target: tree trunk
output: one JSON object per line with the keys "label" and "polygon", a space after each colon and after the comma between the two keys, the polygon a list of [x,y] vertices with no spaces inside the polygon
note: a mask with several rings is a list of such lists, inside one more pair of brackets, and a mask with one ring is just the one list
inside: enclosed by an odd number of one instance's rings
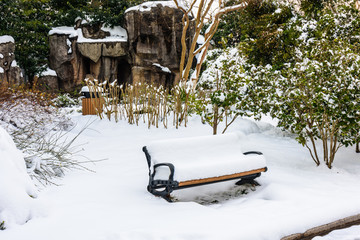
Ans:
{"label": "tree trunk", "polygon": [[213,124],[212,128],[213,126],[213,135],[216,135],[217,134],[218,120],[218,107],[216,103],[214,106],[214,113]]}

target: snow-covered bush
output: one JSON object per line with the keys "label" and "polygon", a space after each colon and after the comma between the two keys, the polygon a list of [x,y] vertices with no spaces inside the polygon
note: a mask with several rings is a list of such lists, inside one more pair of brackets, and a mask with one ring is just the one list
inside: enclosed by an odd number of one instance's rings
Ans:
{"label": "snow-covered bush", "polygon": [[53,103],[58,107],[70,107],[78,105],[79,103],[78,99],[75,99],[71,97],[69,93],[64,93],[66,94],[59,94],[54,100],[53,98]]}
{"label": "snow-covered bush", "polygon": [[[273,116],[279,119],[279,126],[283,127],[290,130],[298,135],[297,140],[308,148],[315,163],[320,166],[320,160],[322,157],[327,166],[331,169],[337,150],[343,145],[347,146],[355,143],[360,121],[360,81],[358,77],[358,73],[360,69],[360,56],[353,51],[340,41],[333,42],[324,39],[322,40],[314,40],[311,44],[313,50],[310,52],[299,49],[305,56],[294,64],[283,69],[283,76],[274,79],[278,88],[277,95],[277,102],[273,109]],[[316,139],[322,140],[322,155],[317,148]]]}
{"label": "snow-covered bush", "polygon": [[[315,163],[319,166],[321,157],[331,169],[338,147],[351,145],[358,141],[360,102],[360,84],[358,74],[360,66],[360,52],[357,45],[360,32],[360,16],[356,9],[344,5],[337,8],[336,12],[326,8],[316,19],[310,17],[298,18],[294,19],[288,27],[298,30],[297,45],[293,63],[285,64],[281,76],[268,76],[275,81],[274,85],[278,88],[277,94],[277,103],[273,109],[273,116],[280,119],[279,125],[294,132],[298,135],[298,141],[308,148]],[[317,149],[316,140],[322,140],[322,153]]]}
{"label": "snow-covered bush", "polygon": [[0,201],[0,229],[4,229],[13,224],[23,224],[29,220],[35,212],[34,198],[38,195],[35,187],[27,173],[24,159],[21,152],[16,147],[13,141],[7,132],[0,126]]}
{"label": "snow-covered bush", "polygon": [[18,149],[22,150],[30,176],[43,184],[50,182],[52,178],[62,176],[66,169],[80,166],[78,161],[74,160],[74,154],[77,150],[72,146],[76,137],[72,139],[67,139],[67,132],[73,124],[66,114],[59,109],[51,106],[52,101],[48,98],[43,93],[30,91],[25,89],[2,87],[0,93],[0,125],[6,129],[12,137]]}
{"label": "snow-covered bush", "polygon": [[203,121],[209,124],[213,129],[213,134],[217,134],[217,129],[220,122],[226,123],[222,132],[223,134],[234,121],[239,116],[253,116],[256,118],[260,118],[260,113],[265,108],[267,96],[266,92],[273,89],[264,78],[259,75],[254,76],[251,69],[252,66],[247,63],[247,59],[235,48],[229,48],[231,49],[217,50],[210,51],[206,62],[207,68],[202,74],[193,99],[196,113],[200,115]]}
{"label": "snow-covered bush", "polygon": [[[360,52],[358,48],[358,40],[360,33],[360,16],[356,10],[347,6],[339,6],[335,13],[326,8],[316,19],[308,16],[294,16],[282,30],[290,35],[294,54],[279,69],[279,65],[270,66],[256,65],[251,64],[241,55],[230,55],[218,54],[214,60],[208,62],[208,67],[201,78],[212,81],[202,81],[210,90],[203,98],[204,104],[200,109],[203,118],[215,126],[214,120],[227,108],[236,114],[255,115],[260,112],[270,114],[279,120],[279,126],[296,134],[298,142],[308,148],[315,163],[319,166],[321,158],[331,169],[337,150],[342,146],[351,145],[359,141],[360,105],[360,84],[358,74],[360,67]],[[234,88],[233,92],[228,90]]]}

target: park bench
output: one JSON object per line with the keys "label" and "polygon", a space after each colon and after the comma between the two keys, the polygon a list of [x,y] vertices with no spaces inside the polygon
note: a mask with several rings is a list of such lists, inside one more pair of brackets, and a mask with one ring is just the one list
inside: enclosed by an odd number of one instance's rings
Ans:
{"label": "park bench", "polygon": [[236,184],[241,185],[247,183],[258,185],[254,179],[260,176],[262,172],[267,171],[266,162],[264,157],[261,152],[253,151],[242,153],[241,148],[240,137],[234,133],[227,134],[190,138],[185,138],[157,141],[152,142],[142,148],[147,160],[149,171],[149,181],[147,190],[154,195],[161,197],[170,202],[171,202],[170,193],[174,190],[186,188],[229,180],[240,179]]}

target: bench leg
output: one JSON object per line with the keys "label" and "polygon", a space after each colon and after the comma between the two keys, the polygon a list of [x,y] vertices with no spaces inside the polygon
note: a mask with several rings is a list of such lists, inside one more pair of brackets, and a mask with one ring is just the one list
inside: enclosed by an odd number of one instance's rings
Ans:
{"label": "bench leg", "polygon": [[[174,172],[174,167],[172,164],[168,163],[162,163],[160,164],[155,164],[153,167],[153,174],[149,173],[149,183],[147,189],[149,192],[156,196],[162,197],[164,199],[169,202],[172,202],[170,195],[173,190],[177,188],[178,184],[178,182],[173,180]],[[155,175],[158,167],[163,167],[161,166],[168,167],[170,171],[170,174],[167,180],[155,180]]]}
{"label": "bench leg", "polygon": [[[170,194],[173,190],[171,186],[167,181],[163,181],[155,180],[156,181],[151,181],[147,187],[148,192],[149,192],[155,196],[161,197],[162,198],[169,202],[172,202],[170,195]],[[157,190],[160,188],[162,188],[162,190]]]}
{"label": "bench leg", "polygon": [[260,185],[257,181],[253,180],[261,175],[261,173],[257,173],[255,174],[250,175],[240,178],[242,179],[234,184],[238,185],[251,184],[251,185],[256,186],[260,186]]}

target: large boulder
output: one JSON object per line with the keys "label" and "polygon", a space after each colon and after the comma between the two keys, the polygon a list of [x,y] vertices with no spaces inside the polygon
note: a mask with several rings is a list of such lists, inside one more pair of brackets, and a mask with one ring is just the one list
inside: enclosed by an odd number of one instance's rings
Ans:
{"label": "large boulder", "polygon": [[21,85],[24,81],[24,79],[20,68],[17,64],[15,58],[15,42],[12,36],[4,35],[4,36],[0,36],[0,83],[3,82],[10,84]]}
{"label": "large boulder", "polygon": [[[171,74],[166,71],[160,72],[156,70],[151,72],[152,75],[162,75],[166,78],[170,77],[172,82],[177,81],[179,77],[179,67],[182,49],[181,42],[183,26],[182,21],[183,14],[172,1],[162,1],[158,2],[146,2],[140,5],[128,9],[125,13],[126,28],[128,32],[129,52],[132,58],[132,65],[140,75],[132,77],[135,79],[145,80],[142,76],[145,76],[149,69],[154,69],[152,64],[158,64],[170,70]],[[188,35],[193,35],[194,27],[190,25]]]}
{"label": "large boulder", "polygon": [[[75,22],[75,27],[60,27],[50,30],[50,68],[55,70],[59,79],[59,87],[68,90],[80,85],[86,76],[90,75],[94,78],[103,81],[112,81],[117,79],[120,84],[134,83],[143,81],[161,84],[167,87],[173,86],[179,79],[179,67],[182,49],[181,42],[183,28],[182,23],[183,14],[172,1],[159,1],[155,2],[149,2],[127,9],[125,13],[125,29],[118,27],[109,28],[99,24],[91,24],[85,20],[79,19]],[[194,26],[189,26],[188,36],[192,36],[194,32]]]}
{"label": "large boulder", "polygon": [[49,41],[50,49],[49,64],[51,69],[55,70],[58,78],[58,87],[64,90],[69,91],[73,90],[75,86],[81,85],[81,83],[85,77],[85,64],[83,59],[77,48],[77,35],[75,30],[71,27],[61,27],[52,29],[50,32]]}
{"label": "large boulder", "polygon": [[[119,74],[118,69],[122,67],[118,64],[125,59],[127,63],[128,48],[127,35],[126,30],[120,27],[108,28],[95,26],[93,30],[88,23],[80,23],[78,21],[75,28],[71,27],[60,27],[52,29],[49,34],[50,50],[50,68],[55,70],[59,79],[59,88],[66,90],[71,90],[76,87],[81,85],[87,75],[92,75],[92,77],[101,80],[108,80],[112,81],[118,78]],[[129,78],[128,74],[125,78]]]}

